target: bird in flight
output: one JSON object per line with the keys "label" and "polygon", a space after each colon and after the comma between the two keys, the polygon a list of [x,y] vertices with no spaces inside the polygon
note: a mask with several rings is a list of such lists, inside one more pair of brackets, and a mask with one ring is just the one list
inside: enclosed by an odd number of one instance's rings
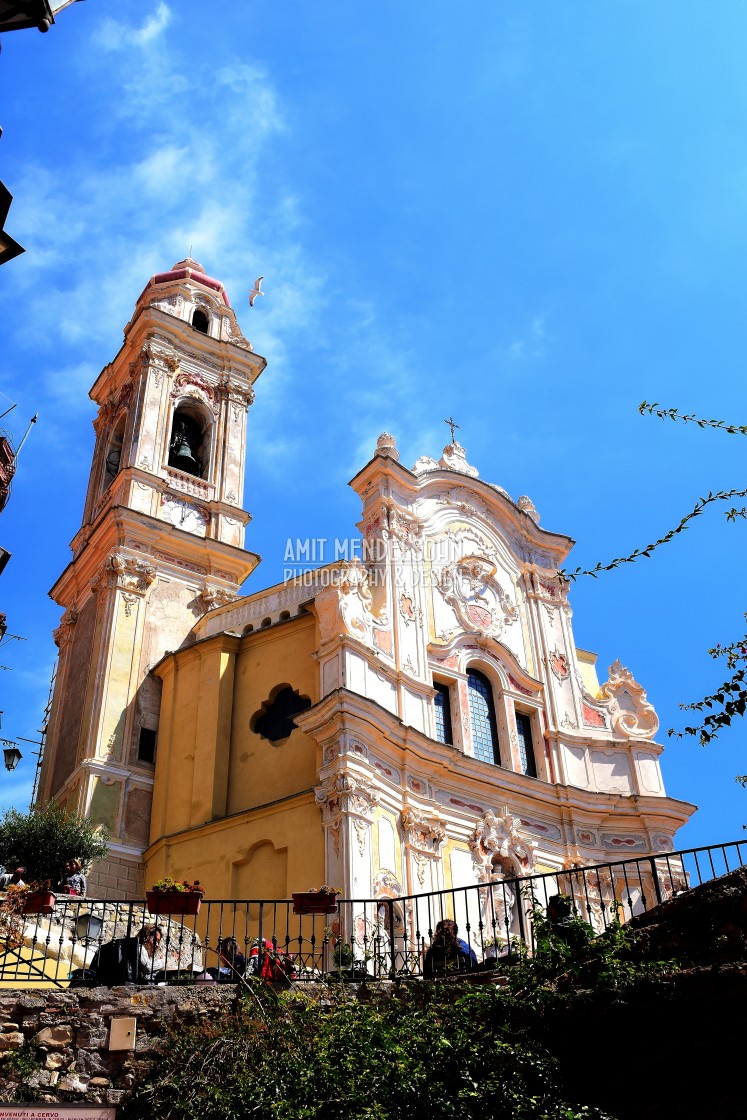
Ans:
{"label": "bird in flight", "polygon": [[265,277],[261,276],[255,281],[254,287],[249,295],[249,303],[250,307],[253,307],[255,300],[258,295],[262,295],[266,294],[261,289],[261,283],[264,278]]}

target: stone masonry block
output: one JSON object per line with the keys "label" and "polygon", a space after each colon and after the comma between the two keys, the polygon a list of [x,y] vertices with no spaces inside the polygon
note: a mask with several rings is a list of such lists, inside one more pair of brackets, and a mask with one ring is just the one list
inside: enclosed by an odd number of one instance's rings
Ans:
{"label": "stone masonry block", "polygon": [[22,1048],[25,1041],[24,1035],[20,1032],[10,1032],[0,1035],[0,1051],[5,1052]]}
{"label": "stone masonry block", "polygon": [[68,1025],[55,1026],[45,1027],[34,1036],[33,1042],[37,1045],[46,1047],[49,1049],[60,1050],[70,1045],[74,1039],[74,1030]]}

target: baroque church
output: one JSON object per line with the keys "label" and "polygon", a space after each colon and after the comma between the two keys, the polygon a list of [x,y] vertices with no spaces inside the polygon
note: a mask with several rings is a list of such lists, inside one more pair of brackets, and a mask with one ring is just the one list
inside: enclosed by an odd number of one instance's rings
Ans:
{"label": "baroque church", "polygon": [[106,825],[112,836],[110,855],[89,877],[89,894],[113,898],[142,899],[145,887],[165,875],[200,880],[209,899],[277,899],[327,882],[348,898],[394,897],[674,850],[673,836],[694,808],[665,794],[660,766],[656,713],[631,673],[616,660],[600,686],[593,655],[574,646],[567,585],[558,574],[574,542],[544,528],[529,497],[514,500],[499,486],[482,480],[454,435],[438,460],[422,456],[411,469],[401,463],[395,440],[385,433],[351,485],[361,499],[360,546],[354,558],[296,573],[277,586],[239,594],[260,558],[243,547],[248,514],[242,507],[248,412],[265,363],[244,338],[224,287],[189,258],[150,278],[124,331],[124,345],[92,386],[96,440],[81,528],[72,541],[72,559],[50,592],[64,612],[55,636],[59,660],[39,794]]}

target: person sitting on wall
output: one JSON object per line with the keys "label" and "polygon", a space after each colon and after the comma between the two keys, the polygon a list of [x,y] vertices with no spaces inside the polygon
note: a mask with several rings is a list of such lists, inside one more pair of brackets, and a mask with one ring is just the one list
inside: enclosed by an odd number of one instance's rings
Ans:
{"label": "person sitting on wall", "polygon": [[423,971],[424,977],[429,978],[449,972],[468,970],[477,967],[477,959],[475,953],[462,939],[458,938],[458,925],[453,919],[445,919],[437,923],[434,939],[425,956]]}
{"label": "person sitting on wall", "polygon": [[0,876],[0,889],[4,889],[11,885],[22,887],[26,885],[22,877],[26,872],[26,868],[20,867],[15,869],[12,873],[5,873]]}
{"label": "person sitting on wall", "polygon": [[292,958],[288,953],[268,939],[263,939],[263,946],[261,955],[259,941],[255,941],[251,948],[247,974],[261,977],[265,980],[281,982],[286,982],[295,978],[296,973]]}
{"label": "person sitting on wall", "polygon": [[236,940],[233,936],[225,937],[220,941],[218,952],[219,962],[217,967],[211,967],[206,970],[217,982],[237,982],[243,979],[246,968],[246,960],[239,950]]}
{"label": "person sitting on wall", "polygon": [[65,862],[63,869],[63,873],[57,889],[61,893],[83,897],[87,894],[87,885],[86,878],[82,872],[82,865],[80,861],[76,859],[70,859]]}
{"label": "person sitting on wall", "polygon": [[137,935],[126,938],[116,938],[100,946],[87,969],[86,983],[104,986],[111,986],[123,984],[160,982],[163,978],[166,962],[165,952],[161,947],[163,929],[155,924],[142,927]]}

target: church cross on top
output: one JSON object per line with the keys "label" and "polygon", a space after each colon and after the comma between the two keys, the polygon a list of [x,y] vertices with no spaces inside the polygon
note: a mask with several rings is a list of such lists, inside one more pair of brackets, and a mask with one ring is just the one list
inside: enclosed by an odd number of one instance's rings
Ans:
{"label": "church cross on top", "polygon": [[455,441],[455,429],[458,429],[460,427],[454,420],[450,415],[448,420],[442,421],[449,426],[451,431],[451,442],[454,443]]}

